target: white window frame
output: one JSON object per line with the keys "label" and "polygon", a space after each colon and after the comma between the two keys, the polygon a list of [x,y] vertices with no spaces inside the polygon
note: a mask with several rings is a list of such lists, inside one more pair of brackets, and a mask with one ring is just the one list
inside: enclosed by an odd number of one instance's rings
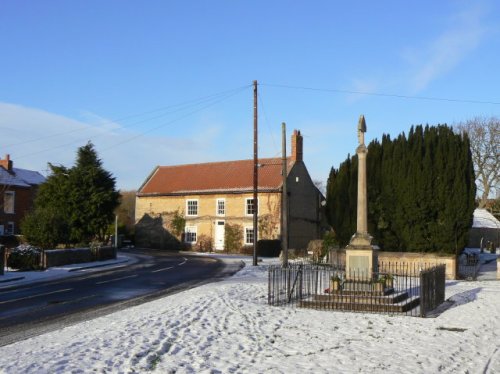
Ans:
{"label": "white window frame", "polygon": [[[197,226],[185,226],[184,235],[184,242],[187,243],[192,244],[196,244],[197,242]],[[194,234],[195,236],[194,241],[190,240],[188,240],[188,234]]]}
{"label": "white window frame", "polygon": [[[226,214],[226,208],[225,199],[223,198],[217,198],[216,201],[216,216],[225,216]],[[223,205],[222,213],[220,213],[219,207],[219,203],[222,203]]]}
{"label": "white window frame", "polygon": [[[7,223],[5,227],[4,234],[5,235],[14,235],[15,231],[15,226],[14,222],[10,221],[8,222]],[[10,227],[10,231],[9,229]]]}
{"label": "white window frame", "polygon": [[[5,214],[15,214],[15,191],[6,191],[4,192],[3,201],[3,210]],[[6,202],[7,198],[7,195],[10,195],[12,200],[12,209],[11,211],[7,211],[7,206]]]}
{"label": "white window frame", "polygon": [[[186,215],[187,217],[191,217],[198,216],[199,212],[199,203],[198,199],[187,199],[186,202]],[[196,214],[190,214],[189,211],[189,203],[191,202],[195,202],[196,204]]]}
{"label": "white window frame", "polygon": [[[254,242],[248,242],[247,239],[247,231],[250,230],[253,232],[253,226],[246,226],[245,228],[244,226],[244,231],[243,233],[244,237],[244,241],[245,245],[253,245]],[[255,235],[253,235],[253,239],[255,242]]]}
{"label": "white window frame", "polygon": [[[245,216],[253,216],[253,213],[248,214],[248,202],[249,200],[253,200],[253,197],[247,197],[246,199],[245,197],[244,212]],[[257,213],[259,210],[259,199],[257,199]]]}

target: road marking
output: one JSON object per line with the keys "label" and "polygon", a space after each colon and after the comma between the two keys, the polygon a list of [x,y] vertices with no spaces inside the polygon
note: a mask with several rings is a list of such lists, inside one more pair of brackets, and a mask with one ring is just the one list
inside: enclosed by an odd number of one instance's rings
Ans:
{"label": "road marking", "polygon": [[153,273],[162,271],[167,270],[174,268],[173,266],[171,267],[163,268],[152,271],[151,272]]}
{"label": "road marking", "polygon": [[[168,270],[172,269],[176,266],[170,266],[172,267],[168,267],[155,270],[151,271],[152,273]],[[182,257],[184,261],[176,265],[177,266],[181,266],[185,264],[188,260],[187,258],[183,257]]]}
{"label": "road marking", "polygon": [[45,296],[58,293],[67,292],[73,290],[73,288],[67,288],[69,289],[64,289],[50,292],[39,294],[28,296],[10,300],[2,301],[1,300],[0,304],[3,304],[17,301],[24,300],[37,297],[44,296]]}
{"label": "road marking", "polygon": [[139,275],[135,274],[133,275],[127,276],[119,278],[117,278],[105,281],[97,282],[96,281],[96,285],[99,284],[103,284],[108,283],[125,279],[137,277]]}

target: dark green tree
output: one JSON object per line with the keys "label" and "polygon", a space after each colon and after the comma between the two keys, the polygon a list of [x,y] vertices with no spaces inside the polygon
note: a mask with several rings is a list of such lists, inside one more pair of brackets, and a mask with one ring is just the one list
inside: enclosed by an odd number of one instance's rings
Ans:
{"label": "dark green tree", "polygon": [[87,243],[94,239],[103,241],[109,224],[113,221],[115,208],[119,205],[119,193],[115,187],[115,178],[102,167],[102,163],[98,156],[91,142],[78,149],[76,164],[71,168],[49,164],[52,173],[40,187],[34,202],[34,211],[23,220],[22,229],[23,233],[29,241],[44,248],[53,247],[57,244],[68,244]]}
{"label": "dark green tree", "polygon": [[[445,125],[436,126],[416,126],[411,128],[407,136],[403,133],[393,140],[387,135],[383,135],[381,143],[374,139],[368,146],[367,170],[368,186],[368,217],[369,231],[383,250],[396,251],[439,252],[454,253],[466,245],[468,231],[471,226],[475,195],[474,172],[468,138],[466,134],[455,134],[452,129]],[[336,169],[332,168],[327,186],[327,212],[330,223],[337,233],[341,245],[346,245],[356,229],[356,209],[357,165],[356,158],[349,157]]]}
{"label": "dark green tree", "polygon": [[115,187],[115,179],[110,172],[106,171],[102,165],[102,161],[99,159],[92,143],[90,143],[78,149],[76,163],[74,167],[70,170],[69,177],[70,182],[73,188],[69,197],[69,204],[72,208],[70,214],[72,226],[71,229],[71,239],[76,242],[88,242],[89,240],[96,239],[100,241],[104,240],[108,226],[113,221],[115,208],[119,205],[120,197],[119,193]]}

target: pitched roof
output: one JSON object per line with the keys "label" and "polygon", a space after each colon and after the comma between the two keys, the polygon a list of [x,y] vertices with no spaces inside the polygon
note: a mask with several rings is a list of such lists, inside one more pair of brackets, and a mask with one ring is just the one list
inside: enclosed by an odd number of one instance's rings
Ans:
{"label": "pitched roof", "polygon": [[[168,166],[158,166],[139,189],[138,195],[186,194],[191,193],[240,192],[253,190],[253,160],[239,160],[234,161]],[[259,159],[258,186],[259,191],[280,189],[282,182],[281,170],[282,166],[280,158]],[[288,172],[294,163],[289,157],[288,158]]]}
{"label": "pitched roof", "polygon": [[472,228],[500,228],[500,222],[498,219],[485,209],[475,208],[473,215],[473,223]]}
{"label": "pitched roof", "polygon": [[0,185],[14,186],[23,187],[29,187],[35,185],[39,185],[45,181],[45,177],[41,174],[39,172],[25,169],[16,168],[12,168],[12,170],[7,172],[6,168],[0,167]]}

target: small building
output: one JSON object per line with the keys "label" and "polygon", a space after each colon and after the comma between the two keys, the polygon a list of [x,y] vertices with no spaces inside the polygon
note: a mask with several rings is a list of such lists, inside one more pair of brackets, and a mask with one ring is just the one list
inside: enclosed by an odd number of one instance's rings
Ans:
{"label": "small building", "polygon": [[479,208],[474,211],[472,228],[470,230],[468,247],[473,248],[484,248],[491,244],[495,248],[500,248],[500,221],[492,214],[485,209],[479,209]]}
{"label": "small building", "polygon": [[45,181],[45,177],[38,172],[14,167],[9,155],[6,155],[4,159],[0,159],[0,191],[1,195],[0,206],[0,236],[7,236],[20,234],[20,223],[24,217],[32,208],[35,195],[39,185]]}
{"label": "small building", "polygon": [[[217,251],[225,250],[224,238],[228,225],[241,231],[242,246],[252,246],[254,241],[253,220],[254,205],[253,196],[253,160],[231,161],[156,167],[141,186],[136,195],[136,246],[156,248],[171,248],[177,239],[194,246],[203,244]],[[289,248],[306,249],[310,240],[321,238],[325,227],[323,207],[324,197],[312,181],[303,160],[303,138],[299,131],[295,130],[292,136],[291,156],[287,158],[288,222],[288,230]],[[258,215],[259,239],[280,239],[282,231],[282,158],[259,159],[258,198]],[[186,220],[182,235],[172,235],[172,218],[176,214]]]}

